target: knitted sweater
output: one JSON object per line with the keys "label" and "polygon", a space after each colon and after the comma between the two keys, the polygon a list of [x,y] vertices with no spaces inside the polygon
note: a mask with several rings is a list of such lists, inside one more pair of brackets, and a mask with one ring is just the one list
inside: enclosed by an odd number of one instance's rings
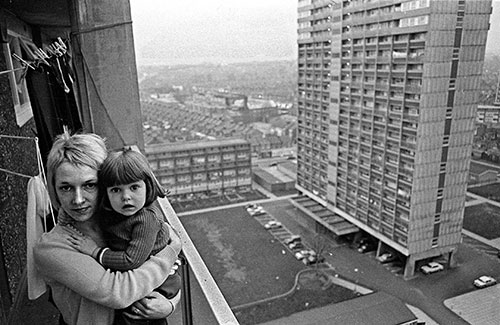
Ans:
{"label": "knitted sweater", "polygon": [[101,217],[108,219],[102,222],[105,233],[107,246],[111,249],[105,252],[102,259],[103,265],[114,270],[124,271],[136,268],[143,264],[152,254],[156,254],[168,244],[169,238],[168,228],[163,220],[163,214],[159,207],[152,204],[143,208],[131,216],[123,216],[115,212],[109,213]]}
{"label": "knitted sweater", "polygon": [[65,231],[58,225],[50,232],[43,235],[40,241],[34,248],[34,258],[38,270],[45,278],[52,291],[54,301],[65,321],[69,325],[89,324],[112,325],[114,318],[114,309],[124,308],[144,297],[165,281],[176,259],[178,253],[169,245],[158,254],[150,258],[140,267],[134,270],[125,272],[113,272],[106,269],[90,256],[81,253],[70,247],[64,235]]}

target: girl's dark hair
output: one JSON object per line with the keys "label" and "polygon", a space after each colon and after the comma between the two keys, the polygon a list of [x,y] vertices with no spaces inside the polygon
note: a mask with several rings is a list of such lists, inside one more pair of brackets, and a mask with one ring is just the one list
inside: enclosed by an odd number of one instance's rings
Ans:
{"label": "girl's dark hair", "polygon": [[102,196],[101,205],[104,209],[111,209],[111,205],[108,198],[106,189],[113,186],[133,183],[141,180],[145,182],[146,186],[146,197],[145,206],[152,204],[158,197],[165,197],[167,193],[163,187],[157,181],[146,158],[139,152],[129,149],[125,149],[120,151],[110,152],[103,163],[101,168],[98,173],[98,183],[100,188],[100,192]]}

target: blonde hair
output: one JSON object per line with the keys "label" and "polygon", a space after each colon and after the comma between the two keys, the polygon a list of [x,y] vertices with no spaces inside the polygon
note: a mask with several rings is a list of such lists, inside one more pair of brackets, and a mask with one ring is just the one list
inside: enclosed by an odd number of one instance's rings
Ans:
{"label": "blonde hair", "polygon": [[86,166],[98,171],[108,154],[105,141],[102,137],[92,133],[76,134],[70,135],[69,132],[65,132],[57,136],[48,155],[47,162],[47,182],[49,194],[54,207],[58,209],[60,205],[55,189],[55,174],[58,167],[63,163],[67,162],[76,166]]}

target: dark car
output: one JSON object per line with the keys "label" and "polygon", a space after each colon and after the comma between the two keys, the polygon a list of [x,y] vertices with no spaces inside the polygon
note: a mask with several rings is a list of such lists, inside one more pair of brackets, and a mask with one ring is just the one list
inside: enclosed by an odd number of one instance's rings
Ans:
{"label": "dark car", "polygon": [[295,242],[299,242],[301,241],[301,237],[298,235],[292,235],[290,238],[286,239],[284,243],[288,245]]}

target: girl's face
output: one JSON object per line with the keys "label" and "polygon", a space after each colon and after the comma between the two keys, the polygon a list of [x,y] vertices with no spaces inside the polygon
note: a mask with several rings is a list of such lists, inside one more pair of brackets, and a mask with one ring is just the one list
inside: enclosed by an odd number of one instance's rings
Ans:
{"label": "girl's face", "polygon": [[114,211],[122,215],[127,216],[132,216],[144,206],[146,199],[146,185],[144,181],[141,180],[139,181],[123,185],[118,185],[107,188],[107,192],[108,198],[112,207]]}
{"label": "girl's face", "polygon": [[84,222],[92,219],[97,208],[98,202],[98,196],[97,171],[91,167],[85,166],[78,166],[65,161],[57,169],[54,176],[55,182],[55,190],[59,201],[63,210],[73,219],[78,222]]}

